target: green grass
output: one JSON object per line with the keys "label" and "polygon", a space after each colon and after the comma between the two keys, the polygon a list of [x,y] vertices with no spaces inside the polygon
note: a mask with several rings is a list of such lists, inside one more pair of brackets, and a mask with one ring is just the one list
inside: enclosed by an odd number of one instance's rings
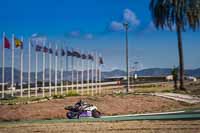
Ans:
{"label": "green grass", "polygon": [[136,93],[148,93],[163,92],[173,92],[174,90],[174,88],[170,87],[143,87],[145,88],[139,87],[141,88],[135,88],[134,91]]}
{"label": "green grass", "polygon": [[49,96],[41,97],[43,96],[34,97],[36,96],[29,97],[25,96],[27,97],[11,97],[3,99],[0,100],[0,104],[14,105],[17,104],[28,104],[30,102],[43,100],[58,99],[64,99],[66,97],[76,96],[80,96],[80,94],[75,91],[69,90],[68,93],[60,94],[55,94],[50,97]]}
{"label": "green grass", "polygon": [[22,104],[28,104],[28,102],[37,101],[44,99],[47,99],[47,97],[42,98],[44,97],[15,97],[11,99],[2,99],[0,100],[0,104],[6,104],[10,105],[19,104],[17,103]]}
{"label": "green grass", "polygon": [[73,90],[69,90],[68,93],[65,94],[66,97],[73,96],[79,96],[81,95],[77,92]]}

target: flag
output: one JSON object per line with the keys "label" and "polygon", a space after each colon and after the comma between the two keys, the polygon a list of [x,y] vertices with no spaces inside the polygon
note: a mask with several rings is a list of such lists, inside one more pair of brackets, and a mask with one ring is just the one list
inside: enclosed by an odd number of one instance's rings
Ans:
{"label": "flag", "polygon": [[36,50],[38,52],[39,52],[43,49],[42,48],[40,45],[36,45],[35,51]]}
{"label": "flag", "polygon": [[88,56],[88,59],[93,61],[94,59],[94,58],[90,53]]}
{"label": "flag", "polygon": [[9,41],[5,36],[4,41],[4,47],[8,49],[10,49],[10,45],[11,46]]}
{"label": "flag", "polygon": [[64,49],[61,49],[61,56],[65,56],[65,52]]}
{"label": "flag", "polygon": [[99,64],[104,64],[103,59],[102,57],[99,57]]}
{"label": "flag", "polygon": [[[39,40],[33,39],[30,40],[31,46],[32,47],[34,47],[35,44],[35,46],[40,45],[40,46],[44,44]],[[42,49],[42,48],[41,47],[41,49]]]}
{"label": "flag", "polygon": [[58,56],[58,51],[56,49],[55,56]]}
{"label": "flag", "polygon": [[81,57],[83,59],[87,59],[87,56],[84,54],[82,54]]}
{"label": "flag", "polygon": [[48,52],[48,49],[45,45],[43,48],[43,52],[46,53]]}
{"label": "flag", "polygon": [[49,48],[49,53],[52,54],[53,54],[53,52],[52,48]]}
{"label": "flag", "polygon": [[75,51],[72,52],[73,56],[74,56],[78,58],[82,57],[81,56],[81,54],[79,52]]}
{"label": "flag", "polygon": [[19,48],[17,47],[23,48],[23,43],[20,39],[14,38],[14,40],[16,48]]}
{"label": "flag", "polygon": [[67,56],[73,56],[73,53],[72,52],[68,50],[67,52]]}

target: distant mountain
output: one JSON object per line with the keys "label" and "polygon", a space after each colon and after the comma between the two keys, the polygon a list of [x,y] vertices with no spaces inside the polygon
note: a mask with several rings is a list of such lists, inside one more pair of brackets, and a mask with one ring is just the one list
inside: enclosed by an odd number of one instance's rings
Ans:
{"label": "distant mountain", "polygon": [[[150,68],[149,69],[145,69],[135,72],[139,75],[137,76],[166,76],[171,74],[172,69],[168,68]],[[125,76],[126,74],[126,72],[122,70],[112,70],[114,71],[107,72],[103,72],[102,74],[105,79],[105,77],[120,76]],[[185,74],[189,76],[191,76],[200,77],[200,68],[196,69],[191,69],[185,70]],[[131,74],[133,74],[132,72]]]}
{"label": "distant mountain", "polygon": [[106,72],[102,72],[102,77],[105,77],[103,78],[107,77],[120,76],[125,76],[126,74],[126,72],[122,70],[117,69],[112,71]]}
{"label": "distant mountain", "polygon": [[163,76],[170,75],[172,70],[173,69],[165,68],[150,68],[148,69],[144,69],[137,72],[138,75],[141,76]]}
{"label": "distant mountain", "polygon": [[196,69],[190,70],[186,70],[185,74],[186,73],[188,75],[195,76],[196,77],[200,77],[200,68]]}
{"label": "distant mountain", "polygon": [[[138,71],[137,72],[138,76],[166,76],[171,74],[171,70],[173,69],[167,68],[148,68],[150,69],[145,69]],[[126,72],[122,70],[117,69],[112,71],[106,72],[102,72],[102,78],[117,76],[125,76],[126,74]],[[185,70],[185,74],[191,76],[200,77],[200,68],[196,69],[193,69]],[[9,67],[5,68],[5,82],[11,82],[11,68],[7,68]],[[20,82],[20,71],[16,69],[14,69],[14,78],[15,82]],[[62,80],[71,80],[72,76],[72,72],[70,71],[64,71],[63,76],[64,74],[64,79]],[[23,74],[23,82],[27,82],[28,78],[28,74],[29,73],[25,72]],[[49,71],[47,68],[45,71],[45,76],[46,82],[49,78]],[[42,81],[43,74],[42,72],[38,72],[38,81]],[[31,82],[35,82],[35,73],[33,72],[31,72]],[[52,70],[51,72],[52,80],[53,82],[55,79],[55,71]],[[61,72],[58,71],[57,74],[58,74],[57,79],[60,80],[61,80]],[[0,67],[0,83],[2,80],[2,70]],[[87,79],[87,71],[84,71],[84,79]],[[77,72],[74,72],[74,80],[76,80],[77,74]],[[79,81],[81,78],[81,73],[79,70],[78,74],[79,76]],[[89,72],[90,76],[91,76],[92,71]]]}

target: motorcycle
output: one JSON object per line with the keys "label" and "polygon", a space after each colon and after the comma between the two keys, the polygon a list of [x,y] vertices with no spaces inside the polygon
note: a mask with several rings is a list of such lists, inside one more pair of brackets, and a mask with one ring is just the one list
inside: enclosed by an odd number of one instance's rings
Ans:
{"label": "motorcycle", "polygon": [[99,118],[101,117],[101,113],[97,110],[97,107],[91,104],[89,104],[81,100],[78,102],[73,106],[67,106],[66,105],[65,110],[68,110],[67,114],[66,112],[66,117],[69,119],[78,119],[82,117],[90,117]]}

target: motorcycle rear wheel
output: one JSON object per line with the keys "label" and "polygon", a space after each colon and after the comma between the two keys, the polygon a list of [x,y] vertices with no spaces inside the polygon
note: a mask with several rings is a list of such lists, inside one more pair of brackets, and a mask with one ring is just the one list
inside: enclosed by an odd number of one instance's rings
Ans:
{"label": "motorcycle rear wheel", "polygon": [[78,115],[75,113],[71,112],[67,112],[66,115],[68,119],[78,119]]}

